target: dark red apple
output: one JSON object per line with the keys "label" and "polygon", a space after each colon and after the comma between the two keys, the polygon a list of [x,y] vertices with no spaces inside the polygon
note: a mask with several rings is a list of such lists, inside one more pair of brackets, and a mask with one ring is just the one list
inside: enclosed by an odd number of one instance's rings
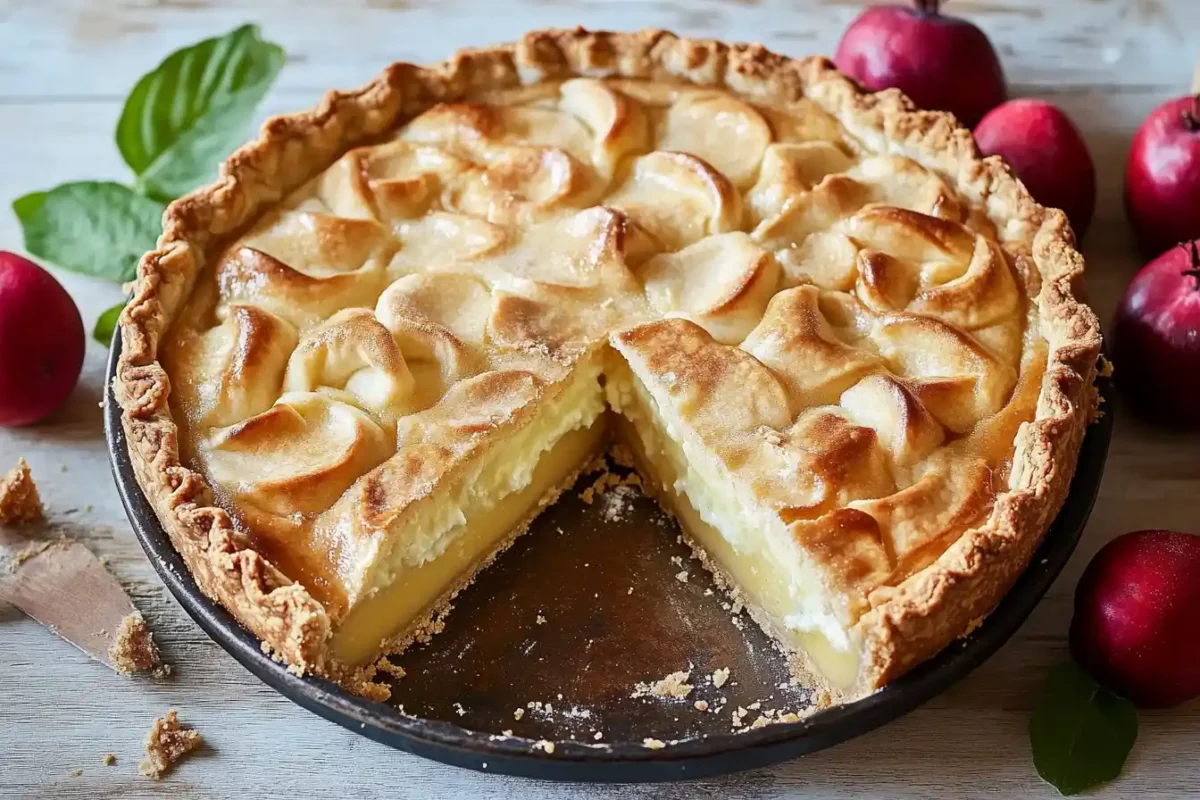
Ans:
{"label": "dark red apple", "polygon": [[835,61],[841,71],[853,77],[872,91],[893,87],[900,89],[920,108],[950,111],[967,127],[974,127],[987,112],[1006,99],[1006,85],[1001,64],[988,38],[978,27],[966,20],[941,14],[938,0],[917,0],[913,6],[879,5],[868,7],[850,25],[836,48]]}
{"label": "dark red apple", "polygon": [[1126,170],[1125,201],[1127,214],[1142,247],[1150,255],[1156,255],[1180,242],[1200,238],[1200,94],[1173,99],[1157,107],[1144,121],[1133,139]]}
{"label": "dark red apple", "polygon": [[1104,685],[1144,707],[1171,707],[1200,695],[1200,536],[1172,531],[1144,530],[1122,535],[1100,550],[1085,571],[1076,590],[1074,615],[1070,630],[1070,647],[1076,661]]}
{"label": "dark red apple", "polygon": [[1035,199],[1043,205],[1063,210],[1068,216],[1077,238],[1081,239],[1089,228],[1096,206],[1096,176],[1094,164],[1082,135],[1066,114],[1053,104],[1038,99],[1016,99],[1003,104],[989,112],[975,129],[974,134],[980,150],[986,155],[999,155],[1010,165]]}
{"label": "dark red apple", "polygon": [[1135,409],[1153,421],[1181,427],[1200,427],[1200,246],[1194,241],[1169,250],[1141,269],[1131,281],[1117,310],[1111,335],[1115,382]]}
{"label": "dark red apple", "polygon": [[78,309],[64,288],[44,269],[27,259],[6,251],[0,251],[0,426],[16,426],[29,424],[44,418],[62,405],[77,382],[82,366],[86,342],[84,329]]}

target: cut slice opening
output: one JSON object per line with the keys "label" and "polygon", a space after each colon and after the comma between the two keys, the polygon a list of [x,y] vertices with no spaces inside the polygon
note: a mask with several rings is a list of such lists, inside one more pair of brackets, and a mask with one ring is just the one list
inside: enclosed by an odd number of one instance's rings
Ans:
{"label": "cut slice opening", "polygon": [[690,545],[723,587],[744,603],[757,623],[795,658],[797,670],[817,679],[825,679],[834,690],[847,691],[852,687],[858,674],[859,642],[837,601],[824,591],[824,581],[776,515],[745,500],[729,475],[709,454],[689,445],[686,434],[668,422],[648,390],[619,358],[613,358],[606,375],[606,394],[611,407],[616,411],[615,437],[633,455],[634,465],[658,500],[674,516]]}
{"label": "cut slice opening", "polygon": [[[776,514],[744,498],[727,471],[667,419],[649,391],[616,351],[606,348],[587,369],[580,368],[567,387],[535,419],[495,448],[456,485],[422,500],[431,507],[418,510],[369,573],[368,585],[340,622],[331,643],[332,655],[343,664],[364,665],[381,652],[396,652],[433,631],[453,597],[522,532],[544,507],[553,502],[614,439],[629,450],[648,490],[675,516],[687,540],[722,586],[744,603],[757,623],[789,653],[797,670],[838,691],[850,690],[858,674],[859,644],[843,608],[824,589],[823,580]],[[426,533],[421,518],[454,520],[438,533],[438,546],[424,548],[428,555],[418,564],[405,563],[405,541]],[[573,427],[560,424],[568,416],[577,421]]]}

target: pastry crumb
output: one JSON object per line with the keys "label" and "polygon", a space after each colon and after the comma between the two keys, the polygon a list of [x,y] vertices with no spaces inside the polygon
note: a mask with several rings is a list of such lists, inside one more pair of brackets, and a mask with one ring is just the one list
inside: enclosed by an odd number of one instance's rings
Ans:
{"label": "pastry crumb", "polygon": [[404,668],[391,662],[387,656],[381,656],[375,663],[375,667],[380,671],[396,679],[401,679],[405,677],[407,673]]}
{"label": "pastry crumb", "polygon": [[730,671],[728,668],[720,668],[713,672],[710,677],[713,686],[720,689],[727,681],[729,677]]}
{"label": "pastry crumb", "polygon": [[682,583],[688,583],[689,574],[687,570],[682,570],[674,575],[676,580]]}
{"label": "pastry crumb", "polygon": [[165,717],[156,718],[146,743],[147,758],[140,764],[139,769],[142,775],[156,780],[161,778],[185,755],[201,744],[202,736],[198,731],[184,727],[179,723],[176,710],[170,709]]}
{"label": "pastry crumb", "polygon": [[513,715],[514,719],[518,721],[522,719],[525,713],[525,709],[521,708],[514,709]]}
{"label": "pastry crumb", "polygon": [[628,485],[623,484],[615,487],[604,495],[603,515],[606,521],[612,522],[624,519],[633,506],[633,501],[636,496],[636,492],[634,488]]}
{"label": "pastry crumb", "polygon": [[37,541],[21,549],[7,559],[7,568],[10,573],[16,573],[21,566],[33,558],[54,548],[65,548],[72,544],[74,540],[64,537],[53,539]]}
{"label": "pastry crumb", "polygon": [[[123,619],[108,652],[109,658],[115,668],[123,675],[128,677],[139,671],[156,670],[162,663],[158,649],[153,639],[153,635],[140,612],[134,611]],[[163,676],[170,671],[164,671]]]}
{"label": "pastry crumb", "polygon": [[635,698],[650,697],[668,698],[681,700],[686,698],[692,691],[694,687],[688,683],[690,676],[690,671],[676,671],[653,683],[639,683],[635,685],[635,689],[631,696]]}
{"label": "pastry crumb", "polygon": [[546,624],[547,620],[546,620],[545,616],[539,613],[537,616],[535,621],[537,625],[542,625]]}
{"label": "pastry crumb", "polygon": [[590,486],[584,489],[579,495],[585,504],[591,505],[599,498],[606,498],[602,512],[606,520],[611,522],[622,518],[631,506],[634,495],[631,487],[641,487],[641,478],[635,472],[623,477],[610,471],[605,463],[605,468]]}
{"label": "pastry crumb", "polygon": [[643,740],[643,746],[649,749],[656,750],[662,749],[666,747],[666,743],[658,739],[648,737]]}
{"label": "pastry crumb", "polygon": [[709,705],[707,701],[703,700],[698,700],[693,703],[694,707],[697,711],[704,712],[708,711]]}
{"label": "pastry crumb", "polygon": [[548,754],[552,754],[555,749],[554,743],[546,740],[537,740],[532,746],[533,748],[542,750]]}
{"label": "pastry crumb", "polygon": [[30,467],[24,458],[19,458],[18,465],[9,471],[0,481],[0,524],[9,525],[33,525],[43,520],[44,512],[38,491],[32,477]]}
{"label": "pastry crumb", "polygon": [[111,766],[116,764],[117,758],[116,754],[112,752],[104,754],[103,761],[104,766]]}

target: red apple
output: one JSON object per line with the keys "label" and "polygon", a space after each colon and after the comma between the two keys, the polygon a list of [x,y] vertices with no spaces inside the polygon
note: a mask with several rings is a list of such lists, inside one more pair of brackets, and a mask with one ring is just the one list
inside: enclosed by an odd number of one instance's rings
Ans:
{"label": "red apple", "polygon": [[1194,241],[1189,244],[1171,249],[1141,269],[1130,283],[1116,313],[1111,339],[1115,382],[1135,409],[1154,421],[1181,427],[1200,426],[1200,246]]}
{"label": "red apple", "polygon": [[1096,205],[1096,174],[1091,156],[1080,132],[1063,111],[1051,103],[1034,99],[1018,99],[1002,104],[988,113],[973,132],[979,147],[985,155],[1000,155],[1012,168],[1036,200],[1043,205],[1063,210],[1068,216],[1077,238],[1081,239],[1089,228]]}
{"label": "red apple", "polygon": [[1086,569],[1077,588],[1069,639],[1075,660],[1104,685],[1144,707],[1171,707],[1200,695],[1200,536],[1171,531],[1144,530],[1122,535],[1100,550]]}
{"label": "red apple", "polygon": [[48,272],[29,260],[9,252],[0,251],[0,426],[16,426],[29,424],[44,418],[63,404],[77,381],[82,367],[86,342],[84,329],[78,309],[66,291]]}
{"label": "red apple", "polygon": [[991,109],[1006,99],[1006,87],[1002,66],[987,36],[971,22],[939,13],[940,0],[917,0],[914,7],[879,5],[869,7],[854,20],[843,36],[836,50],[835,61],[839,69],[873,91],[892,87],[899,88],[920,108],[950,111],[967,127],[972,127]]}
{"label": "red apple", "polygon": [[1132,142],[1126,171],[1125,200],[1127,214],[1143,249],[1150,255],[1156,255],[1180,242],[1200,238],[1200,94],[1173,99],[1157,107],[1140,126]]}

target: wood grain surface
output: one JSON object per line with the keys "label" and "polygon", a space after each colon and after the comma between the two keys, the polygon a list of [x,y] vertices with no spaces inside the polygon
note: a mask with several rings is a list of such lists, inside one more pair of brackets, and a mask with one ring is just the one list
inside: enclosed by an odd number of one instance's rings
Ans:
{"label": "wood grain surface", "polygon": [[[1067,570],[1016,637],[971,677],[916,712],[872,734],[795,762],[722,779],[647,787],[566,785],[482,775],[436,764],[378,745],[306,712],[258,682],[197,628],[158,581],[129,529],[111,480],[100,424],[104,350],[90,342],[83,378],[66,408],[45,425],[0,432],[0,468],[27,457],[54,518],[68,522],[109,565],[145,613],[176,673],[169,680],[121,679],[9,607],[0,607],[0,797],[235,797],[321,796],[449,798],[718,797],[1054,797],[1033,769],[1025,730],[1036,690],[1049,667],[1063,658],[1073,585],[1090,556],[1115,534],[1143,527],[1199,528],[1200,437],[1150,429],[1119,413],[1103,490],[1082,544]],[[256,0],[0,0],[0,248],[20,249],[20,232],[8,208],[12,198],[68,179],[127,178],[111,137],[124,95],[139,75],[177,47],[255,20],[291,57],[264,112],[310,107],[327,87],[354,87],[394,60],[436,60],[460,45],[484,44],[549,24],[625,28],[656,25],[687,33],[761,42],[787,53],[829,52],[861,3],[832,0],[771,0],[440,2],[433,0]],[[994,38],[1016,94],[1047,97],[1064,106],[1083,130],[1099,169],[1101,195],[1095,223],[1085,246],[1093,304],[1106,322],[1138,262],[1121,208],[1121,178],[1129,140],[1140,119],[1158,102],[1187,90],[1200,46],[1200,4],[1187,0],[958,0],[949,10],[973,17]],[[1200,789],[1200,703],[1172,711],[1143,714],[1139,740],[1122,779],[1101,791],[1101,796],[1155,798],[1195,795]],[[206,746],[161,783],[138,777],[137,766],[151,721],[172,706],[205,734]],[[89,324],[120,296],[115,286],[60,272]]]}

